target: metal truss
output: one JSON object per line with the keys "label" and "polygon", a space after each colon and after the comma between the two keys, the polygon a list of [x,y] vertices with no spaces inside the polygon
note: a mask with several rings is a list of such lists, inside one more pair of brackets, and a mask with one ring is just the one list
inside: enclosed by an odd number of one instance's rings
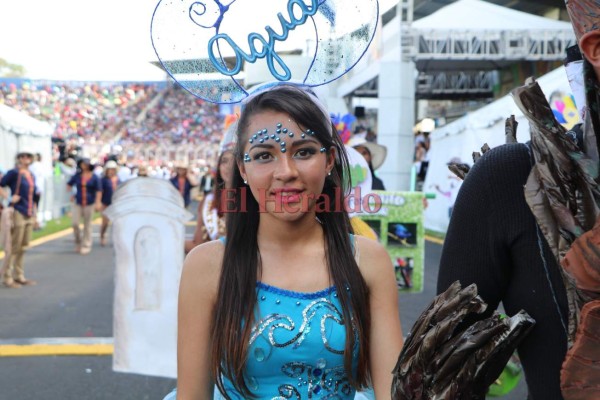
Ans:
{"label": "metal truss", "polygon": [[565,57],[566,49],[576,43],[574,34],[572,30],[491,31],[487,32],[475,31],[438,30],[432,31],[419,31],[411,29],[405,25],[402,29],[402,52],[405,59],[416,61],[423,60],[484,60],[488,61],[507,60],[532,61],[552,61],[561,60]]}
{"label": "metal truss", "polygon": [[447,72],[429,73],[421,72],[417,78],[416,95],[416,99],[450,99],[448,98],[461,99],[492,98],[494,86],[498,83],[498,73],[495,71],[470,71],[468,72],[456,71],[451,72]]}

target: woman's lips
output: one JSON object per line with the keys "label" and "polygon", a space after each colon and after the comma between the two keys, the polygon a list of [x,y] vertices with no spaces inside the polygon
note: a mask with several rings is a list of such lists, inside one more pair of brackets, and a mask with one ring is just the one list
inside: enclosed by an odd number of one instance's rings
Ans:
{"label": "woman's lips", "polygon": [[275,198],[280,200],[283,203],[293,203],[301,201],[303,190],[297,189],[285,189],[281,190],[275,190]]}

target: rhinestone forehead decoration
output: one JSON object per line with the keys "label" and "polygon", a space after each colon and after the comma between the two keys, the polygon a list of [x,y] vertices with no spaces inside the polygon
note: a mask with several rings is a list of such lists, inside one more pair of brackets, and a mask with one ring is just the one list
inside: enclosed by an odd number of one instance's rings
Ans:
{"label": "rhinestone forehead decoration", "polygon": [[[279,144],[281,153],[287,153],[285,138],[294,138],[295,134],[292,130],[285,127],[281,122],[276,124],[275,131],[270,133],[269,128],[264,128],[252,134],[248,141],[251,145],[257,142],[261,144],[272,140]],[[310,129],[306,129],[305,131],[301,131],[301,138],[306,138],[306,136],[314,136],[316,132]],[[245,152],[243,162],[251,162],[251,159],[248,153]],[[321,147],[320,152],[322,153],[326,151],[326,147]]]}

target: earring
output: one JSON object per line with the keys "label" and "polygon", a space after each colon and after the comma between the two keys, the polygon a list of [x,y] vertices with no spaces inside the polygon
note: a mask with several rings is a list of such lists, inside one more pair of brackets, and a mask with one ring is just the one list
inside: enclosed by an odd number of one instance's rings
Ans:
{"label": "earring", "polygon": [[326,175],[331,176],[331,171],[328,171],[328,174]]}
{"label": "earring", "polygon": [[242,181],[245,182],[243,183],[247,185],[248,181],[247,183],[247,180]]}

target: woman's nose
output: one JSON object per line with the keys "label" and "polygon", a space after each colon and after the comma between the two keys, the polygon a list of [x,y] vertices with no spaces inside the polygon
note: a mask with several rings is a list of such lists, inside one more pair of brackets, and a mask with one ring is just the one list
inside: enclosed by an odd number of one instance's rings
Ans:
{"label": "woman's nose", "polygon": [[274,174],[274,178],[284,181],[288,181],[293,179],[297,177],[297,171],[295,163],[292,157],[286,153],[282,153],[279,159],[278,165],[276,166],[276,170]]}

